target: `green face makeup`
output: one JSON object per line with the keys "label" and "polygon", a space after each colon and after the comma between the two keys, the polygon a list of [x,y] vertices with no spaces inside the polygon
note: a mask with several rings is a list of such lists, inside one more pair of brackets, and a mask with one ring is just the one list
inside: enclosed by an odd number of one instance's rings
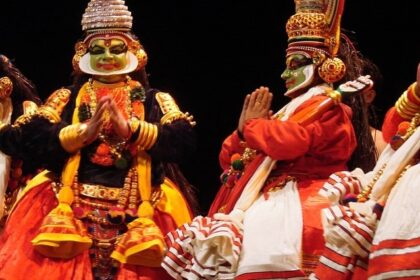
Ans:
{"label": "green face makeup", "polygon": [[287,90],[286,95],[290,95],[292,93],[304,88],[309,85],[312,81],[314,76],[314,70],[313,72],[314,66],[311,60],[304,56],[300,54],[295,54],[288,57],[286,61],[286,68],[280,77],[286,81],[286,86]]}
{"label": "green face makeup", "polygon": [[128,49],[126,45],[122,40],[116,39],[95,39],[91,44],[89,48],[90,58],[90,64],[92,68],[97,71],[106,73],[120,70],[125,68],[128,62],[127,55]]}

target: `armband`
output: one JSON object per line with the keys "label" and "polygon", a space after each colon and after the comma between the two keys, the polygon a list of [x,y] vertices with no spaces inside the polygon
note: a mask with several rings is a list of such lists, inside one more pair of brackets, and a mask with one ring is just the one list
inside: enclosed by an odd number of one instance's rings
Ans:
{"label": "armband", "polygon": [[189,122],[191,126],[195,126],[197,122],[193,121],[193,116],[188,113],[189,112],[185,113],[181,112],[178,106],[175,101],[170,94],[162,92],[158,92],[156,95],[156,99],[159,104],[160,107],[163,114],[163,116],[160,121],[161,125],[166,125],[171,123],[174,121],[182,119],[187,121]]}
{"label": "armband", "polygon": [[70,98],[71,92],[70,90],[63,88],[58,90],[57,90],[49,97],[44,105],[40,107],[36,114],[47,119],[51,122],[53,123],[57,123],[61,121],[61,114],[64,108],[68,102]]}

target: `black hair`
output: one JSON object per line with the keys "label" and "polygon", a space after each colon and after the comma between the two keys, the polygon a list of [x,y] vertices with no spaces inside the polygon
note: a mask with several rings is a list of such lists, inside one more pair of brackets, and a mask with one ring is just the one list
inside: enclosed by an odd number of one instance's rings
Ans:
{"label": "black hair", "polygon": [[[361,94],[356,94],[344,100],[345,104],[351,107],[353,113],[352,118],[352,122],[355,132],[357,140],[357,146],[348,163],[348,168],[352,170],[357,167],[366,172],[373,170],[376,163],[376,150],[374,141],[371,135],[369,121],[368,112],[365,100]],[[349,81],[357,79],[360,75],[372,74],[367,72],[373,63],[362,55],[355,47],[355,44],[343,33],[340,45],[338,56],[345,64],[347,69],[346,74],[336,85]]]}
{"label": "black hair", "polygon": [[27,77],[23,75],[19,69],[15,67],[9,59],[4,55],[0,54],[0,77],[6,76],[12,81],[13,85],[13,90],[11,96],[12,104],[13,108],[12,117],[12,122],[16,121],[16,118],[23,114],[23,108],[22,103],[26,100],[31,101],[39,105],[41,104],[41,100],[38,95],[37,91],[33,83]]}

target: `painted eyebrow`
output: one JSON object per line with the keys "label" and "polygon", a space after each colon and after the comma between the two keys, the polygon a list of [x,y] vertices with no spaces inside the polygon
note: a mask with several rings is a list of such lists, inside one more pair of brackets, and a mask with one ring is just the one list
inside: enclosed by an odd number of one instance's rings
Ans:
{"label": "painted eyebrow", "polygon": [[90,48],[96,48],[94,47],[99,48],[105,48],[102,46],[98,45],[94,43],[94,44],[89,47]]}
{"label": "painted eyebrow", "polygon": [[288,60],[286,65],[289,66],[291,66],[292,62],[294,65],[292,66],[298,66],[307,64],[309,61],[309,59],[305,58],[300,58],[302,59],[297,58],[293,58],[293,59]]}
{"label": "painted eyebrow", "polygon": [[124,48],[127,46],[123,43],[115,45],[114,45],[109,48],[113,48],[120,47]]}

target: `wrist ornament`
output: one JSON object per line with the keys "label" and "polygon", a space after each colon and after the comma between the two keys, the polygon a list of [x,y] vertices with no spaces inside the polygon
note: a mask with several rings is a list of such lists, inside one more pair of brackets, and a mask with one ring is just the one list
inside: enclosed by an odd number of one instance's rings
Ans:
{"label": "wrist ornament", "polygon": [[87,124],[83,123],[77,123],[79,124],[75,124],[67,126],[61,129],[59,135],[60,142],[62,146],[67,152],[72,153],[73,153],[79,150],[86,145],[87,129]]}
{"label": "wrist ornament", "polygon": [[137,127],[135,131],[138,131],[138,135],[134,142],[140,149],[144,150],[148,150],[156,143],[158,135],[158,126],[154,124],[146,122],[147,121],[138,120],[137,122],[130,125],[133,130],[136,126]]}
{"label": "wrist ornament", "polygon": [[400,116],[406,119],[412,119],[416,113],[420,112],[420,98],[416,92],[415,93],[416,83],[413,83],[400,97],[395,104],[396,111],[397,111]]}

